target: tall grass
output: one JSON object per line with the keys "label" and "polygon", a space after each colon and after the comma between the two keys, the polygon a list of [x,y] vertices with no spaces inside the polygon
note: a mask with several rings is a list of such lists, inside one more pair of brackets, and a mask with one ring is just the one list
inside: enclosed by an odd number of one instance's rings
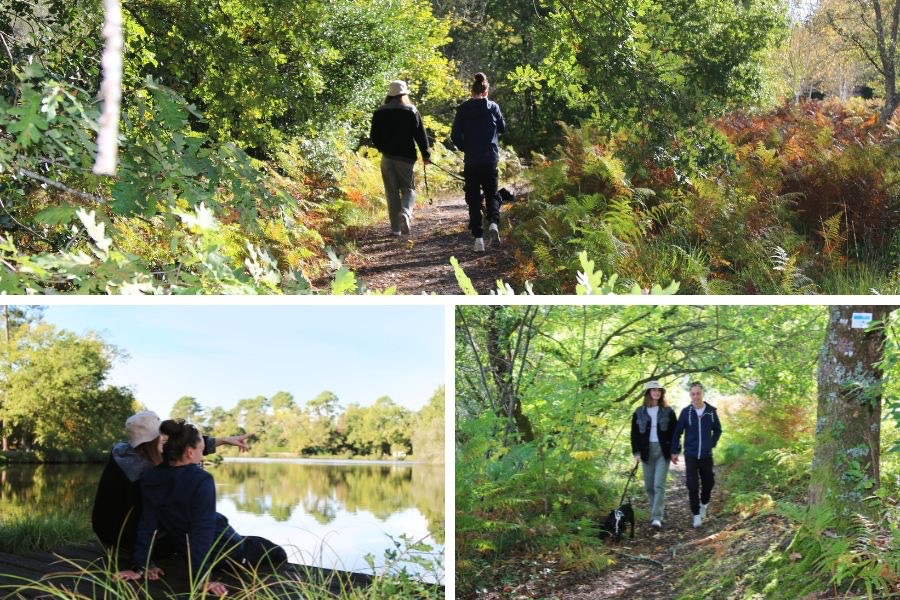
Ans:
{"label": "tall grass", "polygon": [[[228,598],[248,599],[305,598],[311,600],[339,597],[353,600],[389,598],[444,598],[443,586],[428,583],[427,579],[443,581],[443,556],[422,540],[401,536],[396,539],[390,538],[391,546],[385,550],[378,565],[374,554],[366,557],[372,573],[371,580],[364,584],[346,572],[330,571],[303,565],[290,565],[276,572],[269,569],[246,568],[219,556],[210,563],[226,575],[223,581],[229,588]],[[0,597],[19,598],[39,596],[46,598],[76,599],[89,598],[120,598],[126,600],[151,597],[150,583],[145,579],[140,582],[126,582],[116,579],[116,573],[128,567],[120,563],[120,554],[110,552],[105,558],[88,562],[61,557],[58,571],[36,580],[0,572],[0,581],[10,582],[0,585]],[[83,515],[59,514],[47,516],[21,516],[12,521],[0,523],[0,551],[18,554],[79,543],[92,539],[93,535],[88,522]],[[214,571],[204,579],[188,579],[188,591],[177,591],[163,578],[155,584],[152,596],[176,599],[210,597],[203,589],[208,580],[222,580]],[[421,568],[421,574],[415,575],[408,571],[409,564]]]}
{"label": "tall grass", "polygon": [[0,520],[0,552],[17,553],[45,550],[58,546],[83,542],[92,538],[93,534],[90,524],[82,514],[59,513],[47,515],[24,514],[9,520]]}

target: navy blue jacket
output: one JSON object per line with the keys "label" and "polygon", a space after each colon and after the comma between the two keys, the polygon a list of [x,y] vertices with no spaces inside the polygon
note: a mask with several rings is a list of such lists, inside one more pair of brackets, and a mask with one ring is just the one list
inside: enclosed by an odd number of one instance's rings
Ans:
{"label": "navy blue jacket", "polygon": [[202,578],[209,569],[211,559],[224,550],[240,543],[242,539],[228,524],[227,518],[215,511],[215,486],[212,476],[196,464],[174,467],[164,463],[145,472],[141,480],[142,508],[133,556],[135,568],[142,568],[146,565],[154,532],[158,529],[166,531],[176,545],[189,556],[193,576]]}
{"label": "navy blue jacket", "polygon": [[498,104],[485,98],[471,98],[457,108],[451,132],[451,139],[454,145],[465,154],[465,164],[470,165],[484,166],[495,165],[499,162],[499,146],[498,135],[504,133],[506,129],[506,124]]}
{"label": "navy blue jacket", "polygon": [[684,455],[699,458],[709,458],[712,454],[712,450],[716,445],[722,433],[721,424],[714,406],[705,403],[706,407],[701,419],[691,403],[681,411],[672,439],[672,454],[681,454],[681,433],[685,436]]}

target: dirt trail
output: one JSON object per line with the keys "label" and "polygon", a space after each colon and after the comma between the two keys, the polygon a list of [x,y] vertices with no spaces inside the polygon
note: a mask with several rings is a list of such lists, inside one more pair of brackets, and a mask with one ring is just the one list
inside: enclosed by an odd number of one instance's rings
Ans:
{"label": "dirt trail", "polygon": [[[651,559],[655,562],[616,555],[618,562],[597,576],[577,582],[557,592],[559,600],[634,599],[667,600],[675,597],[675,584],[691,564],[691,556],[705,542],[715,540],[717,535],[730,524],[717,513],[724,503],[723,491],[719,481],[714,488],[709,512],[701,528],[694,529],[691,524],[692,517],[688,504],[683,460],[676,466],[670,466],[670,476],[667,488],[665,516],[661,532],[651,528],[647,519],[639,518],[636,524],[634,540],[626,537],[620,544],[609,546],[619,553]],[[641,468],[638,472],[629,492],[635,507],[645,514],[649,514],[649,507],[643,488]]]}
{"label": "dirt trail", "polygon": [[409,237],[395,238],[390,233],[386,214],[384,223],[362,231],[355,241],[357,249],[345,262],[370,289],[382,290],[395,285],[399,294],[462,294],[449,261],[454,255],[480,294],[486,294],[496,287],[497,278],[507,281],[515,265],[514,253],[504,230],[505,219],[501,221],[501,234],[503,241],[499,248],[488,247],[485,253],[474,253],[473,238],[467,228],[468,213],[461,191],[436,197],[431,205],[420,196],[417,203]]}

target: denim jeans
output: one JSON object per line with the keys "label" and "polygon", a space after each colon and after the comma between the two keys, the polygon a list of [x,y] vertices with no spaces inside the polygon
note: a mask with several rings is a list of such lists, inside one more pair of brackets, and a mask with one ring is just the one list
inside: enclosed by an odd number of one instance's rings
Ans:
{"label": "denim jeans", "polygon": [[650,442],[647,462],[642,462],[644,484],[651,510],[651,519],[657,519],[662,521],[664,515],[666,486],[669,464],[662,453],[660,443]]}

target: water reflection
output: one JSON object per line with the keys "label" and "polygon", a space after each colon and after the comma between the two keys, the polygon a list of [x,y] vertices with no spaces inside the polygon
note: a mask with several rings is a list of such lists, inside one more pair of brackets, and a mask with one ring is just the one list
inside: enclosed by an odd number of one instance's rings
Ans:
{"label": "water reflection", "polygon": [[[391,545],[390,538],[406,534],[417,540],[424,539],[442,553],[444,538],[444,472],[442,466],[398,464],[323,464],[319,463],[253,460],[225,463],[209,469],[217,482],[218,510],[227,516],[238,532],[265,536],[287,547],[295,562],[349,570],[368,571],[363,557],[368,553],[375,554],[380,565],[383,551]],[[4,519],[24,514],[68,514],[87,523],[102,465],[23,465],[0,468],[0,505]],[[420,568],[409,566],[411,571],[421,573]]]}
{"label": "water reflection", "polygon": [[427,465],[402,465],[331,464],[275,461],[230,461],[212,469],[217,485],[220,512],[226,515],[238,531],[263,535],[288,548],[297,562],[350,570],[368,570],[363,558],[368,552],[377,556],[379,565],[383,550],[390,545],[390,536],[408,535],[418,540],[423,538],[440,552],[444,541],[444,473],[442,467]]}

